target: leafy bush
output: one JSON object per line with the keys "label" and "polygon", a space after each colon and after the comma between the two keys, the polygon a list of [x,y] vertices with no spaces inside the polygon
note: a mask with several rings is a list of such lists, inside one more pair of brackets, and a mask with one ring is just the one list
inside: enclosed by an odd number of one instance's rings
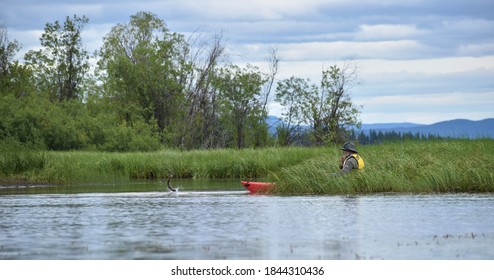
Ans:
{"label": "leafy bush", "polygon": [[83,103],[76,101],[69,101],[54,103],[45,98],[37,96],[29,96],[21,99],[17,99],[11,96],[1,96],[0,108],[4,114],[0,115],[0,140],[11,139],[17,142],[40,147],[45,147],[50,150],[92,150],[96,149],[104,151],[120,152],[127,151],[154,151],[161,148],[158,134],[154,125],[147,124],[141,121],[137,121],[131,126],[117,119],[114,115],[103,111],[92,114]]}

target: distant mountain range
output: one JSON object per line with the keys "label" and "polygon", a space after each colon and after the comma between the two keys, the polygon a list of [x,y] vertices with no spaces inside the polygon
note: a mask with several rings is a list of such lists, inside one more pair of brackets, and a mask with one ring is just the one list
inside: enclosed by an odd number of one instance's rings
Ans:
{"label": "distant mountain range", "polygon": [[[489,118],[483,120],[475,121],[464,119],[458,119],[440,122],[428,125],[403,122],[405,123],[388,123],[366,124],[362,124],[361,128],[356,132],[361,133],[369,134],[371,130],[378,132],[387,132],[410,133],[414,134],[418,133],[422,135],[431,135],[443,137],[458,138],[494,138],[494,118]],[[281,124],[281,120],[275,116],[270,116],[266,119],[270,128],[270,132],[274,134],[278,125]]]}
{"label": "distant mountain range", "polygon": [[418,133],[422,135],[433,135],[442,137],[459,138],[494,138],[494,118],[484,119],[485,120],[474,121],[463,119],[458,119],[440,122],[428,125],[409,123],[370,124],[363,124],[360,130],[367,134],[372,130],[385,132],[392,131],[400,133],[410,133],[414,134]]}

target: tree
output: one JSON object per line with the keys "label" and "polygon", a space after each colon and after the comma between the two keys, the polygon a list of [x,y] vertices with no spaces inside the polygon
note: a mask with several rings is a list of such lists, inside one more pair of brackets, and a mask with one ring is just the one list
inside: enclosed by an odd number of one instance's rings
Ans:
{"label": "tree", "polygon": [[15,40],[11,42],[8,37],[8,31],[6,27],[2,25],[0,28],[0,78],[2,81],[9,75],[13,62],[13,58],[17,52],[21,49],[21,45]]}
{"label": "tree", "polygon": [[191,66],[184,81],[186,81],[185,90],[187,105],[187,111],[180,142],[181,146],[187,148],[211,148],[219,146],[219,120],[217,90],[213,85],[215,77],[218,71],[218,65],[224,55],[225,48],[223,44],[221,34],[216,34],[211,37],[204,39],[200,36],[192,36],[189,38],[190,52],[186,54]]}
{"label": "tree", "polygon": [[282,115],[282,124],[277,128],[278,136],[281,140],[282,145],[291,145],[301,131],[301,127],[305,120],[304,106],[300,106],[303,104],[308,104],[311,98],[316,95],[317,88],[313,85],[309,85],[309,79],[305,80],[293,76],[278,82],[275,101],[279,102],[283,108]]}
{"label": "tree", "polygon": [[337,143],[345,140],[346,136],[346,129],[352,125],[361,126],[358,117],[360,112],[359,107],[355,106],[350,98],[349,91],[352,87],[358,83],[358,76],[357,69],[355,65],[346,64],[341,68],[335,65],[330,67],[322,72],[322,79],[318,97],[314,101],[311,105],[309,118],[312,119],[313,127],[313,134],[317,145],[320,145],[327,141]]}
{"label": "tree", "polygon": [[31,71],[25,66],[14,59],[15,55],[21,48],[21,44],[15,40],[11,41],[9,40],[7,28],[4,26],[0,26],[0,96],[10,95],[16,98],[20,98],[28,95],[33,92],[30,79],[31,79]]}
{"label": "tree", "polygon": [[[236,148],[245,148],[248,144],[247,139],[249,135],[253,138],[258,123],[263,119],[263,115],[259,98],[262,86],[266,81],[265,77],[256,66],[248,65],[244,68],[235,65],[231,65],[221,69],[215,85],[219,92],[222,120],[224,132],[228,142],[232,140]],[[250,145],[254,143],[249,141]]]}
{"label": "tree", "polygon": [[31,67],[35,76],[35,81],[37,89],[40,93],[47,93],[51,99],[60,101],[67,100],[80,100],[84,97],[81,88],[86,74],[89,69],[89,65],[88,61],[89,57],[87,51],[83,48],[81,35],[84,25],[88,23],[88,18],[75,15],[71,18],[67,16],[63,26],[57,20],[54,24],[47,23],[43,34],[40,40],[43,48],[37,51],[31,50],[25,56],[26,64]]}
{"label": "tree", "polygon": [[277,53],[277,49],[271,47],[267,62],[269,70],[269,74],[264,74],[264,84],[260,93],[259,99],[260,103],[260,111],[261,117],[258,123],[254,129],[255,133],[255,146],[258,147],[265,145],[268,141],[269,136],[268,129],[268,125],[266,121],[268,114],[268,110],[267,106],[271,98],[271,94],[272,90],[279,68],[280,60]]}
{"label": "tree", "polygon": [[334,143],[343,141],[347,136],[347,129],[352,126],[359,126],[358,116],[360,112],[359,107],[355,106],[350,98],[349,91],[358,81],[357,68],[346,63],[342,68],[335,65],[323,70],[320,86],[310,85],[308,80],[293,77],[282,81],[278,83],[277,94],[277,101],[284,105],[283,117],[286,123],[282,130],[285,140],[285,144],[289,144],[293,140],[294,134],[301,123],[309,125],[312,136],[316,145],[321,145],[329,141]]}
{"label": "tree", "polygon": [[184,59],[184,54],[188,52],[188,47],[182,35],[170,32],[163,21],[150,12],[139,12],[132,16],[128,24],[118,24],[105,36],[103,45],[100,51],[99,69],[104,73],[105,95],[114,108],[118,108],[118,113],[125,122],[131,126],[136,122],[142,120],[149,125],[157,124],[158,129],[170,141],[180,133],[182,115],[184,111],[183,96],[184,80],[184,72],[190,67]]}

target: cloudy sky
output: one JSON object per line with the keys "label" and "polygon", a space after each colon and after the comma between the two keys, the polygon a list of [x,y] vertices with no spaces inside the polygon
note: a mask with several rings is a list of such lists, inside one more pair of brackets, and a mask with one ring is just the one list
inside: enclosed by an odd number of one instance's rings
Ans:
{"label": "cloudy sky", "polygon": [[[331,65],[351,62],[357,65],[362,83],[351,90],[351,96],[356,104],[363,106],[361,118],[364,123],[412,122],[426,124],[458,118],[477,120],[494,117],[494,1],[486,0],[243,0],[145,0],[138,1],[114,0],[76,0],[70,1],[0,0],[0,23],[8,28],[10,39],[19,41],[24,47],[19,56],[31,49],[40,48],[39,39],[46,23],[65,20],[65,16],[86,15],[90,22],[84,29],[83,40],[87,50],[92,51],[101,46],[103,36],[107,34],[115,24],[128,22],[130,16],[140,11],[150,11],[165,21],[170,31],[188,34],[198,29],[207,32],[222,33],[232,61],[239,64],[251,63],[264,67],[269,48],[277,48],[281,61],[279,79],[295,76],[310,79],[315,83],[320,82],[321,71]],[[272,103],[271,114],[279,114],[280,106]]]}

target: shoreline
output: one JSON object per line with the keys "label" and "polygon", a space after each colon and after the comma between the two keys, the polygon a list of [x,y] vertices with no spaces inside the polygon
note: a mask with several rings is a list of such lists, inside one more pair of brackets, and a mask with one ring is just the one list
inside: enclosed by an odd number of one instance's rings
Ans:
{"label": "shoreline", "polygon": [[42,182],[42,183],[38,182],[34,182],[24,179],[4,178],[0,178],[0,189],[18,189],[37,188],[57,186],[60,184]]}
{"label": "shoreline", "polygon": [[256,178],[262,178],[279,186],[271,193],[283,195],[311,194],[315,195],[389,193],[494,193],[494,177],[491,172],[494,168],[494,140],[478,140],[418,141],[387,143],[376,145],[358,145],[358,151],[366,163],[365,170],[359,173],[342,176],[329,176],[338,170],[339,148],[335,146],[321,147],[297,147],[230,150],[195,150],[189,151],[167,150],[150,153],[108,153],[81,151],[36,151],[19,153],[15,151],[2,155],[4,159],[0,168],[0,189],[24,189],[54,186],[68,186],[76,184],[89,184],[124,182],[131,182],[135,180],[157,180],[166,178],[172,174],[175,178],[205,178],[218,179],[236,178],[252,180]]}

